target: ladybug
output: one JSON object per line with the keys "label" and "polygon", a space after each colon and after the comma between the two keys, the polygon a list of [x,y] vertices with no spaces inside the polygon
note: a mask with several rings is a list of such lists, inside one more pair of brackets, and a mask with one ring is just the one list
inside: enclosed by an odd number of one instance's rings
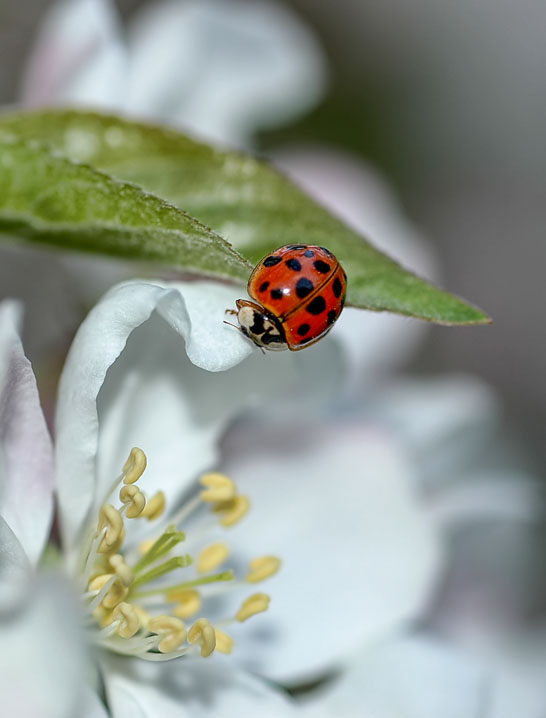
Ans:
{"label": "ladybug", "polygon": [[286,245],[269,254],[258,263],[250,277],[247,289],[249,295],[255,302],[242,299],[236,300],[237,310],[226,310],[237,317],[240,330],[260,348],[277,351],[288,349],[298,351],[316,342],[328,333],[339,316],[344,306],[347,282],[346,274],[334,255],[325,247],[310,245]]}

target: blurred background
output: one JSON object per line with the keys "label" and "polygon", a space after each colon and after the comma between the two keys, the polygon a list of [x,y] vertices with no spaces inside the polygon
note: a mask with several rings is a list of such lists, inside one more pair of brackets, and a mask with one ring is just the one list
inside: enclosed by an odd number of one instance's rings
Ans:
{"label": "blurred background", "polygon": [[[412,363],[414,371],[468,370],[482,377],[499,390],[518,433],[542,467],[546,462],[546,443],[543,438],[546,398],[543,366],[546,344],[542,311],[545,301],[546,227],[546,44],[544,40],[546,5],[535,0],[418,0],[408,3],[403,0],[286,0],[286,4],[315,32],[329,62],[328,84],[320,102],[295,119],[259,133],[254,143],[263,155],[279,145],[314,143],[342,149],[378,168],[394,189],[406,214],[438,252],[443,286],[479,305],[494,317],[493,327],[456,329],[433,327]],[[47,0],[0,0],[0,105],[16,103],[21,93],[21,72],[41,22],[52,3]],[[143,4],[140,0],[117,0],[118,10],[126,25]]]}

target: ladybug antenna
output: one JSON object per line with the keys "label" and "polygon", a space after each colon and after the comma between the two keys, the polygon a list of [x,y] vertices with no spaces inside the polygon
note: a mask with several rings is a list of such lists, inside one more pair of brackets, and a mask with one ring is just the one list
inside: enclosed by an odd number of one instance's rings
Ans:
{"label": "ladybug antenna", "polygon": [[225,320],[223,320],[224,325],[225,324],[233,327],[240,331],[242,331],[240,327],[232,323]]}

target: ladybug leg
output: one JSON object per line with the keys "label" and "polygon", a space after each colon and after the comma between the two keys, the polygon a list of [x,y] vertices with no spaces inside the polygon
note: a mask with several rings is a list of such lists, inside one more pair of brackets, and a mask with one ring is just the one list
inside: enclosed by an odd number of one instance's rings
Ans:
{"label": "ladybug leg", "polygon": [[[226,309],[225,312],[225,314],[233,315],[237,315],[238,313],[238,311],[233,309]],[[225,323],[227,323],[226,321]]]}

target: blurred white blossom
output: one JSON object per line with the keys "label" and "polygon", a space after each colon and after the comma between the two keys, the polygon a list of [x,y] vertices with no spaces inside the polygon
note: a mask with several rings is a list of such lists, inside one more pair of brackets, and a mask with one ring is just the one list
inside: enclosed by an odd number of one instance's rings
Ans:
{"label": "blurred white blossom", "polygon": [[170,0],[150,3],[137,13],[125,34],[113,3],[108,0],[61,0],[51,10],[44,23],[30,58],[22,84],[22,101],[24,105],[76,104],[128,113],[150,119],[168,121],[209,140],[243,146],[251,144],[254,132],[261,128],[276,127],[312,107],[322,96],[326,82],[326,63],[311,30],[280,2],[269,0]]}

